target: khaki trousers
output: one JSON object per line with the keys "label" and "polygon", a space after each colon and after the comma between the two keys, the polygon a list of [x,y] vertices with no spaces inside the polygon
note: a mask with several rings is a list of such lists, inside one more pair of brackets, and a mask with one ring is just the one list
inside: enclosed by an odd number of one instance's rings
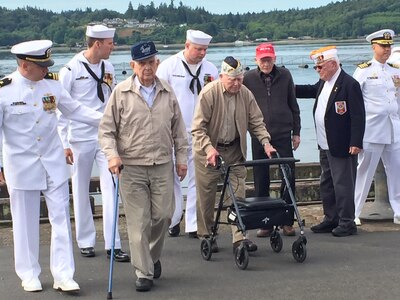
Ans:
{"label": "khaki trousers", "polygon": [[[196,189],[197,199],[197,218],[198,234],[200,237],[209,236],[211,233],[211,228],[214,224],[214,213],[218,181],[223,182],[223,176],[220,170],[216,170],[215,168],[205,167],[206,157],[196,153],[194,156],[195,166]],[[245,167],[236,167],[231,169],[230,174],[230,182],[236,197],[245,198],[245,181],[247,172]],[[227,166],[244,161],[240,147],[240,143],[237,143],[229,147],[223,148],[216,147]],[[231,226],[233,242],[239,241],[245,238],[243,235],[237,228],[237,226]],[[227,188],[225,195],[225,204],[229,206],[232,202]]]}
{"label": "khaki trousers", "polygon": [[131,262],[135,269],[136,274],[138,278],[142,278],[153,279],[154,269],[154,263],[160,258],[164,243],[165,234],[169,226],[174,209],[173,192],[173,161],[161,165],[147,166],[125,166],[121,173],[120,186],[120,190],[125,211],[131,256]]}

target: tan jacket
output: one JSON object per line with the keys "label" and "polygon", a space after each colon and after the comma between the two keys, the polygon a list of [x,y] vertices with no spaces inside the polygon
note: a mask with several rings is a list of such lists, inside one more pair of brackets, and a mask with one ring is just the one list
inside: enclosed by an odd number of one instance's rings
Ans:
{"label": "tan jacket", "polygon": [[187,156],[188,144],[187,135],[185,131],[185,126],[177,100],[174,93],[169,85],[165,82],[156,78],[156,90],[154,102],[150,109],[148,105],[139,92],[139,87],[135,86],[133,75],[116,86],[111,95],[99,127],[99,140],[102,150],[105,154],[108,160],[116,157],[120,157],[123,164],[130,165],[138,165],[147,166],[155,164],[162,164],[171,161],[173,148],[175,151],[176,160],[178,164],[187,164]]}
{"label": "tan jacket", "polygon": [[[224,107],[223,94],[225,90],[219,79],[206,85],[200,92],[198,102],[195,111],[192,124],[193,150],[195,154],[205,156],[213,147],[216,148],[217,143],[223,122]],[[236,105],[235,116],[236,127],[239,133],[241,150],[244,158],[246,158],[247,148],[246,132],[248,131],[258,138],[261,144],[269,142],[270,136],[265,127],[263,120],[263,116],[258,106],[252,93],[243,85],[240,90],[237,96],[241,101],[237,101]]]}

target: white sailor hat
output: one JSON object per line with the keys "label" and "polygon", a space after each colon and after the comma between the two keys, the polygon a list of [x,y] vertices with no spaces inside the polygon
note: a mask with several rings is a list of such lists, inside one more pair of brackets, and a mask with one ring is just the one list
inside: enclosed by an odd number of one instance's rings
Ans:
{"label": "white sailor hat", "polygon": [[87,36],[89,37],[102,39],[109,38],[113,38],[115,33],[115,28],[110,28],[104,25],[95,25],[91,26],[87,26],[86,35]]}
{"label": "white sailor hat", "polygon": [[28,61],[30,61],[40,66],[44,67],[48,67],[54,65],[54,61],[51,58],[51,53],[52,41],[48,40],[34,40],[20,43],[15,45],[11,48],[11,53],[16,54],[17,58]]}
{"label": "white sailor hat", "polygon": [[320,64],[330,60],[337,59],[338,59],[337,51],[336,46],[327,46],[312,51],[310,54],[310,58],[314,61],[315,64]]}
{"label": "white sailor hat", "polygon": [[212,38],[213,37],[201,31],[197,30],[190,30],[192,29],[188,30],[187,31],[186,39],[191,42],[195,44],[208,46]]}
{"label": "white sailor hat", "polygon": [[372,44],[391,45],[393,44],[393,41],[394,31],[390,29],[385,29],[377,31],[373,33],[372,33],[366,37],[366,40]]}

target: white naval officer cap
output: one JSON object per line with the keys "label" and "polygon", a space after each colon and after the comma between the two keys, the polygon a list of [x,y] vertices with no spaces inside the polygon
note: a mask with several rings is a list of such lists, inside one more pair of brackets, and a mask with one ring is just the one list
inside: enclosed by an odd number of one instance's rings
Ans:
{"label": "white naval officer cap", "polygon": [[393,41],[394,31],[390,29],[383,29],[370,34],[366,37],[366,40],[372,44],[391,45],[393,44]]}
{"label": "white naval officer cap", "polygon": [[110,28],[104,25],[94,25],[92,26],[87,26],[86,35],[87,37],[103,39],[109,38],[113,38],[115,33],[116,28]]}
{"label": "white naval officer cap", "polygon": [[49,67],[55,64],[51,57],[51,53],[52,41],[48,40],[34,40],[30,41],[23,42],[15,45],[11,48],[11,54],[16,54],[17,58],[28,61],[30,61],[42,67]]}
{"label": "white naval officer cap", "polygon": [[200,45],[203,45],[208,46],[212,38],[213,37],[201,31],[197,30],[193,30],[189,29],[188,31],[187,29],[186,39],[192,43]]}

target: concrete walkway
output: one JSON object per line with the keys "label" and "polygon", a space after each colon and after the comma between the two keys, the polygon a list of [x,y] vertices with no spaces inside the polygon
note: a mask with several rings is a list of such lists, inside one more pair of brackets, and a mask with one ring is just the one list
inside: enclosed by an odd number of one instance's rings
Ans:
{"label": "concrete walkway", "polygon": [[[210,261],[204,261],[200,254],[200,242],[182,235],[176,238],[167,238],[163,255],[161,260],[163,269],[161,278],[155,281],[155,286],[149,293],[136,293],[134,284],[135,278],[130,263],[114,263],[113,299],[185,299],[216,299],[220,300],[245,299],[375,299],[400,299],[400,285],[398,281],[400,272],[400,231],[391,229],[392,222],[370,224],[368,231],[360,229],[358,235],[339,239],[329,234],[315,234],[306,229],[308,255],[304,263],[297,263],[292,257],[291,246],[296,237],[283,237],[283,251],[275,254],[269,244],[269,239],[253,238],[259,247],[258,251],[251,255],[248,268],[243,271],[238,269],[234,261],[228,230],[221,230],[218,240],[220,252],[213,255]],[[24,292],[14,271],[12,245],[0,245],[0,300],[37,299],[107,299],[109,262],[103,250],[104,243],[98,242],[96,246],[97,256],[93,258],[82,258],[78,252],[78,248],[74,244],[76,267],[75,279],[81,285],[81,292],[71,295],[52,290],[52,279],[49,269],[49,242],[45,240],[41,243],[41,259],[42,273],[40,277],[44,290],[39,293],[30,293]],[[123,240],[124,249],[128,248],[128,242]]]}

